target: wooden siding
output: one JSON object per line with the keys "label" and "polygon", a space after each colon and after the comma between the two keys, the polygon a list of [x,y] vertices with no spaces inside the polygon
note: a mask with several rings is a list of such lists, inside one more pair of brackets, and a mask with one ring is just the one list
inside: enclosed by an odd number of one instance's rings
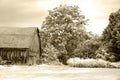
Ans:
{"label": "wooden siding", "polygon": [[[3,60],[5,60],[9,62],[11,62],[11,64],[22,64],[33,65],[37,63],[37,59],[39,58],[35,58],[38,56],[34,54],[36,54],[37,53],[33,53],[31,54],[28,49],[17,49],[13,48],[15,49],[12,49],[8,48],[10,49],[0,48],[0,56],[1,56]],[[32,55],[33,54],[35,55]]]}

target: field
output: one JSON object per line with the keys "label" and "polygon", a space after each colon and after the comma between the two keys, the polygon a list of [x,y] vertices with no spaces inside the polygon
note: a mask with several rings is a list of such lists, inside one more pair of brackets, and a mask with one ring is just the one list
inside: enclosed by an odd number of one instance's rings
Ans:
{"label": "field", "polygon": [[108,68],[76,68],[65,66],[61,65],[63,66],[48,65],[44,65],[30,66],[22,66],[16,65],[18,66],[0,66],[0,80],[120,80],[120,69]]}

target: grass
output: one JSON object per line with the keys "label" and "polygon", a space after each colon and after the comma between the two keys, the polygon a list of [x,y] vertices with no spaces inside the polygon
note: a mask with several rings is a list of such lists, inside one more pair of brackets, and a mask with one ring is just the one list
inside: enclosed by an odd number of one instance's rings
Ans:
{"label": "grass", "polygon": [[86,59],[74,58],[70,58],[69,60],[68,58],[67,64],[70,66],[75,67],[79,67],[84,68],[82,67],[89,68],[120,68],[120,62],[116,63],[112,63],[101,59]]}
{"label": "grass", "polygon": [[63,65],[50,65],[42,64],[40,65],[34,65],[30,66],[22,65],[16,65],[4,66],[0,66],[0,80],[120,80],[120,69],[115,69],[111,68],[113,69],[105,68],[76,68]]}

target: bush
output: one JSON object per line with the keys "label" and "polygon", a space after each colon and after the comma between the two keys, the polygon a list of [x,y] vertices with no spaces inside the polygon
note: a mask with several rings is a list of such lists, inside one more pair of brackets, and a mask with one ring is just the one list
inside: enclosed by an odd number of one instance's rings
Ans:
{"label": "bush", "polygon": [[58,63],[59,65],[59,61],[57,57],[57,56],[59,53],[60,52],[56,49],[55,48],[54,46],[48,43],[44,49],[42,55],[42,63],[46,63],[50,64],[53,63],[57,64]]}
{"label": "bush", "polygon": [[114,62],[119,61],[119,54],[115,53],[111,51],[110,50],[108,46],[110,45],[107,44],[102,45],[95,53],[96,53],[96,58],[102,59],[107,61]]}
{"label": "bush", "polygon": [[114,67],[116,66],[111,65],[111,63],[107,61],[99,59],[98,60],[92,59],[82,59],[75,57],[77,58],[72,58],[68,59],[67,63],[69,66],[76,67],[84,67],[88,68],[86,67],[91,68],[103,68]]}

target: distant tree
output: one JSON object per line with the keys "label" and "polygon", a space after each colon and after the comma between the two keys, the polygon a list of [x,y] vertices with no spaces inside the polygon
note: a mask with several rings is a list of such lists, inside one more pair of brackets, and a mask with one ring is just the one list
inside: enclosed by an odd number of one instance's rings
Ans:
{"label": "distant tree", "polygon": [[66,55],[66,54],[70,55],[77,47],[78,43],[79,43],[89,38],[89,37],[86,31],[85,32],[85,28],[84,26],[86,25],[87,21],[88,20],[84,18],[86,17],[80,12],[78,7],[76,6],[72,6],[60,5],[60,6],[53,9],[54,10],[49,10],[49,15],[48,15],[43,23],[42,28],[45,31],[47,31],[49,36],[50,42],[55,48],[59,50],[61,54]]}

